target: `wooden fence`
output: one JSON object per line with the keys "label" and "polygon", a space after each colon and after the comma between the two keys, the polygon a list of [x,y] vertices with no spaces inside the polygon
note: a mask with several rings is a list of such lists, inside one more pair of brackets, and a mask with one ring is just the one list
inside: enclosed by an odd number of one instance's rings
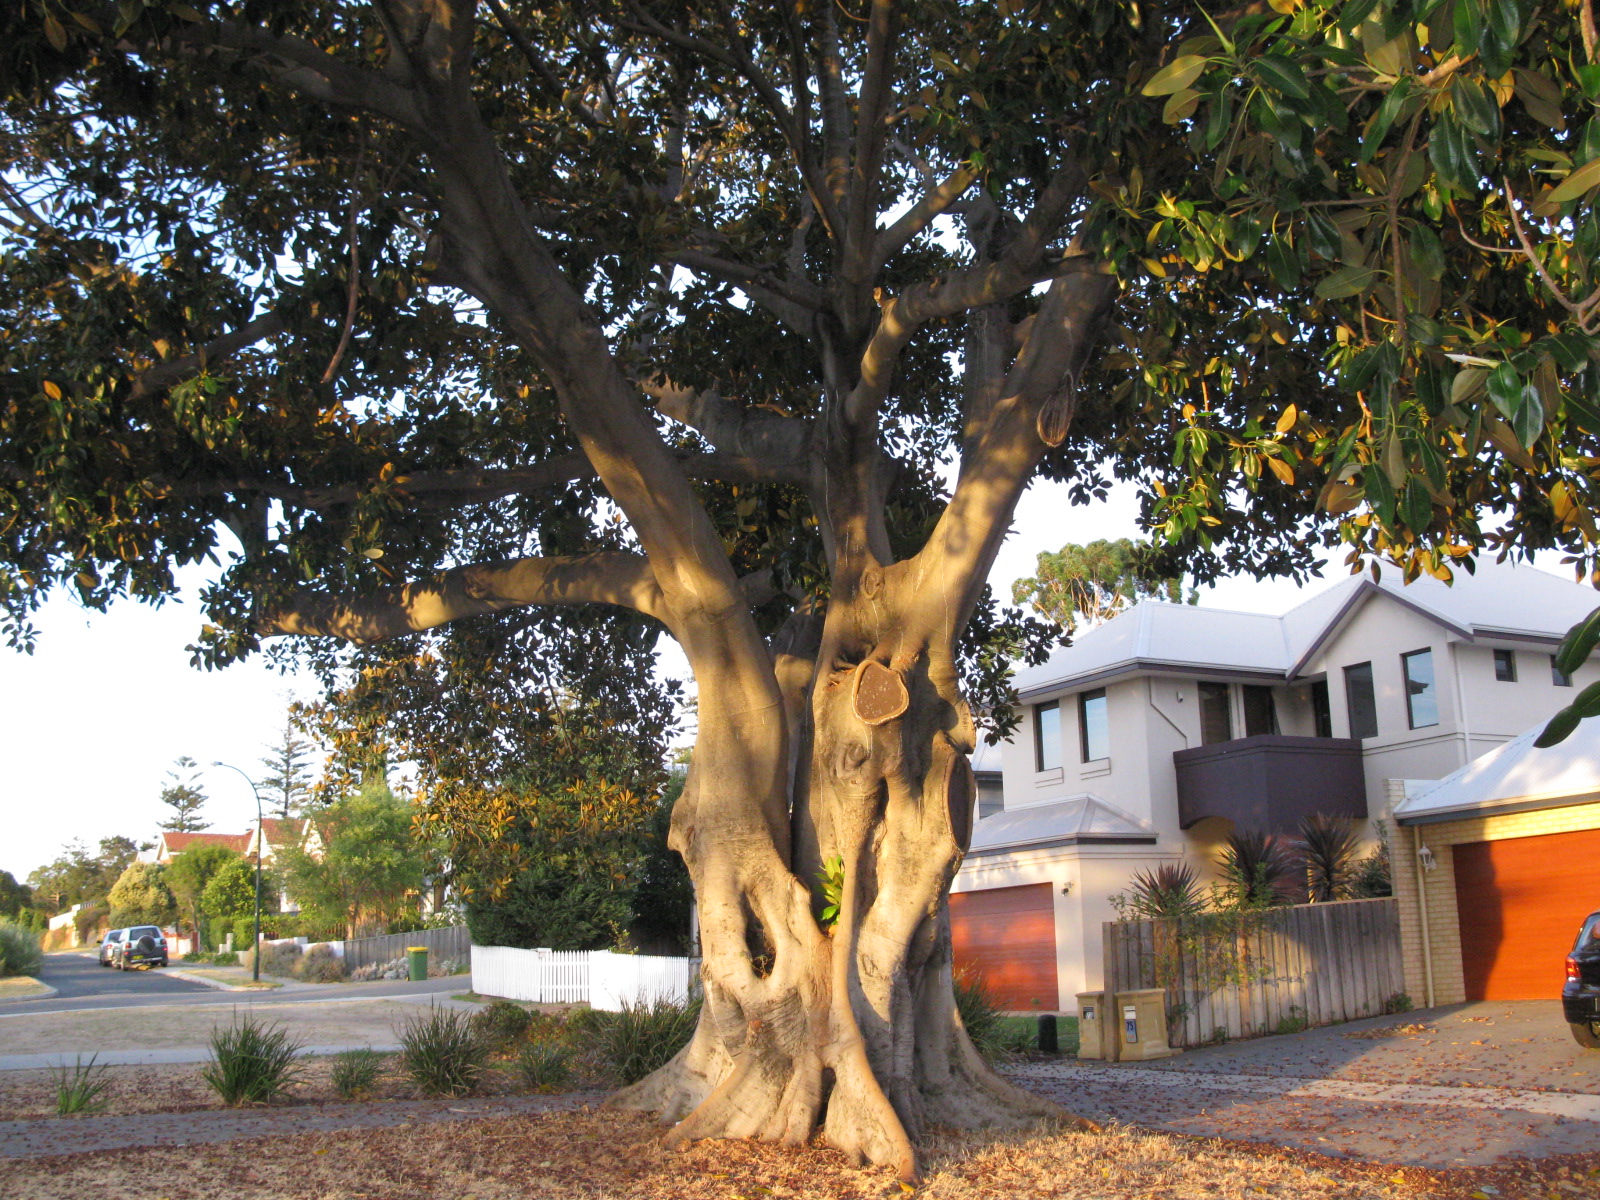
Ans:
{"label": "wooden fence", "polygon": [[343,956],[346,966],[351,970],[374,963],[382,963],[404,957],[411,946],[428,946],[431,964],[443,959],[468,960],[471,948],[470,937],[466,925],[462,925],[347,940],[343,944]]}
{"label": "wooden fence", "polygon": [[1391,1011],[1404,990],[1397,900],[1387,898],[1293,906],[1254,913],[1196,918],[1108,922],[1103,925],[1104,973],[1106,993],[1157,987],[1166,989],[1170,1044],[1177,1048],[1357,1019]]}

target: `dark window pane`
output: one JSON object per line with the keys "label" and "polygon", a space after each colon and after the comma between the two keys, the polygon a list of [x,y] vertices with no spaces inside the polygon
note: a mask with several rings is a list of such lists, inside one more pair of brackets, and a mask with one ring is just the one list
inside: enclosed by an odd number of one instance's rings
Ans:
{"label": "dark window pane", "polygon": [[1201,724],[1201,739],[1203,746],[1232,740],[1230,689],[1228,684],[1200,682],[1198,686]]}
{"label": "dark window pane", "polygon": [[1431,650],[1420,650],[1402,656],[1410,725],[1413,729],[1433,726],[1439,723],[1438,707]]}
{"label": "dark window pane", "polygon": [[1552,682],[1554,686],[1563,687],[1572,687],[1571,677],[1561,671],[1557,665],[1555,655],[1550,655],[1550,662]]}
{"label": "dark window pane", "polygon": [[1109,741],[1107,700],[1104,688],[1080,694],[1080,724],[1082,757],[1085,762],[1109,758]]}
{"label": "dark window pane", "polygon": [[1316,737],[1329,738],[1333,736],[1329,690],[1326,679],[1314,681],[1311,685],[1310,694],[1313,713]]}
{"label": "dark window pane", "polygon": [[1496,680],[1502,682],[1515,682],[1517,678],[1515,652],[1507,649],[1497,649],[1493,651]]}
{"label": "dark window pane", "polygon": [[1061,731],[1059,701],[1051,701],[1037,706],[1034,711],[1035,719],[1036,768],[1040,772],[1060,768],[1062,764],[1061,751]]}
{"label": "dark window pane", "polygon": [[1347,707],[1351,738],[1364,738],[1376,736],[1378,731],[1372,669],[1371,662],[1345,667],[1344,673]]}
{"label": "dark window pane", "polygon": [[1246,737],[1273,735],[1279,732],[1272,688],[1254,685],[1243,685],[1242,693]]}

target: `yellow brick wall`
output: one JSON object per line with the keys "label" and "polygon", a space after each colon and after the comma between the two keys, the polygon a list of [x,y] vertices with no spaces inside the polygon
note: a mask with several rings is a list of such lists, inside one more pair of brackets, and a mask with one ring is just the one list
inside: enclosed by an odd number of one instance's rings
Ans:
{"label": "yellow brick wall", "polygon": [[[1431,957],[1434,1005],[1461,1003],[1465,998],[1452,847],[1457,844],[1535,836],[1600,828],[1600,799],[1581,804],[1509,814],[1477,816],[1433,824],[1399,825],[1391,819],[1384,822],[1390,837],[1393,884],[1400,911],[1402,952],[1408,993],[1419,1007],[1427,1003],[1427,972]],[[1418,838],[1432,851],[1435,867],[1422,873],[1426,904],[1426,922],[1417,899]],[[1389,781],[1391,794],[1399,781]]]}

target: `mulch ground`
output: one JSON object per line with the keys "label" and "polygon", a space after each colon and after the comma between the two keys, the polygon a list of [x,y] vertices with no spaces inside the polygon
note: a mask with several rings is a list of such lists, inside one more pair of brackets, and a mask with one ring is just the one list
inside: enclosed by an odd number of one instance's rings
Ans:
{"label": "mulch ground", "polygon": [[[702,1142],[676,1153],[662,1148],[659,1125],[638,1114],[588,1110],[480,1119],[451,1126],[418,1126],[274,1137],[172,1150],[122,1150],[6,1162],[5,1192],[32,1200],[78,1200],[87,1195],[116,1200],[208,1200],[223,1193],[241,1200],[567,1200],[875,1200],[909,1193],[887,1170],[854,1170],[839,1153],[816,1145],[792,1150],[750,1142]],[[936,1137],[924,1148],[925,1179],[914,1194],[946,1200],[1121,1200],[1199,1200],[1271,1197],[1281,1200],[1571,1200],[1600,1196],[1600,1155],[1461,1171],[1404,1169],[1325,1158],[1306,1153],[1112,1127],[1093,1133],[950,1134]]]}

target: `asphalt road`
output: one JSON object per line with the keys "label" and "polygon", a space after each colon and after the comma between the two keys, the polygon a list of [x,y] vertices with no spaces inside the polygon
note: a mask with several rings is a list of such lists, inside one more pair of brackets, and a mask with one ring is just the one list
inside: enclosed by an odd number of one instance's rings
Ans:
{"label": "asphalt road", "polygon": [[42,969],[36,977],[58,990],[60,1000],[105,996],[142,998],[189,993],[213,993],[206,985],[171,977],[164,970],[155,968],[120,971],[100,966],[95,956],[73,953],[45,955]]}
{"label": "asphalt road", "polygon": [[196,982],[174,978],[161,969],[122,972],[99,967],[93,955],[67,953],[46,955],[38,978],[59,990],[59,995],[45,999],[0,1002],[0,1016],[176,1004],[181,1005],[226,1004],[247,996],[249,1005],[357,1000],[426,995],[450,995],[471,989],[470,975],[452,976],[414,983],[405,980],[325,985],[293,984],[269,991],[237,992],[218,990]]}

